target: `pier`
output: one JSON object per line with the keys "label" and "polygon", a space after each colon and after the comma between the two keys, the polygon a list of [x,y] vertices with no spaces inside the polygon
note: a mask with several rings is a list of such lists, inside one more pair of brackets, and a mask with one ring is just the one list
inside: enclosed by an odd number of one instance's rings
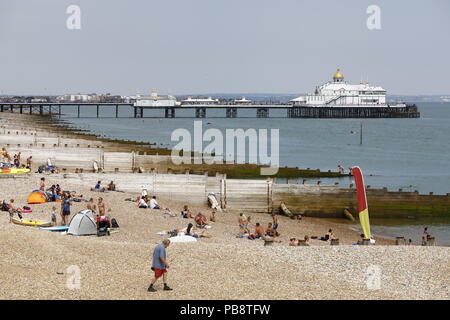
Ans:
{"label": "pier", "polygon": [[[64,113],[70,108],[75,108],[76,113],[68,118],[85,118],[89,117],[100,118],[174,118],[178,117],[191,118],[235,118],[242,117],[240,110],[248,110],[255,111],[250,115],[245,115],[245,117],[256,118],[269,118],[272,111],[279,110],[283,110],[284,116],[275,116],[280,118],[420,118],[420,113],[416,105],[407,105],[404,107],[382,107],[370,106],[340,107],[336,106],[330,107],[310,107],[294,106],[291,104],[246,104],[242,105],[234,104],[198,105],[199,104],[164,107],[165,106],[151,107],[142,107],[136,106],[132,103],[49,103],[41,102],[37,103],[25,102],[16,102],[12,103],[0,102],[0,112],[7,112],[25,114],[47,115],[61,118]],[[163,111],[163,115],[159,116],[154,116],[145,115],[145,110],[158,110]],[[120,115],[119,110],[124,109],[130,110],[131,107],[133,110],[132,116],[126,116]],[[81,107],[95,110],[95,116],[83,114]],[[101,111],[106,108],[113,109],[112,115],[106,116],[101,116]],[[190,115],[186,116],[177,116],[178,111],[182,110],[190,110]],[[211,110],[222,110],[223,116],[209,115]]]}

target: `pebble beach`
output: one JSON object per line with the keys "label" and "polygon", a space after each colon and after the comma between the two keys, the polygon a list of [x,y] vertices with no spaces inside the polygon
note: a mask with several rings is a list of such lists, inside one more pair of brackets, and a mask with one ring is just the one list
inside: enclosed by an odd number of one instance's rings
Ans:
{"label": "pebble beach", "polygon": [[[25,206],[28,193],[37,188],[40,177],[45,176],[48,185],[59,183],[64,189],[77,190],[85,199],[103,197],[110,215],[118,220],[120,232],[107,237],[87,236],[72,236],[9,223],[8,212],[0,212],[0,269],[2,273],[0,299],[268,299],[449,299],[450,247],[395,246],[392,240],[377,238],[376,246],[355,246],[350,244],[358,240],[358,233],[345,226],[315,218],[295,220],[280,216],[280,242],[264,247],[264,241],[237,238],[239,212],[217,212],[217,222],[210,222],[211,228],[207,231],[214,237],[200,239],[194,243],[172,243],[167,250],[170,265],[168,282],[174,290],[170,292],[162,291],[162,283],[156,283],[156,293],[146,292],[153,273],[150,269],[152,249],[165,238],[157,232],[184,227],[193,220],[164,215],[160,210],[138,209],[136,203],[124,199],[135,198],[138,194],[115,192],[94,193],[84,186],[66,183],[62,174],[33,174],[22,178],[0,178],[0,200],[14,198],[17,206]],[[306,235],[323,235],[331,227],[340,241],[340,246],[332,246],[327,242],[312,239],[311,247],[289,247],[288,242],[291,237],[302,238]],[[51,208],[59,203],[45,203],[31,206],[34,212],[22,214],[26,217],[49,221]],[[161,205],[179,214],[184,204],[170,199],[158,199]],[[67,284],[71,276],[72,265],[80,269],[79,289],[71,289]],[[259,222],[264,226],[272,220],[269,214],[251,214],[253,223]],[[209,216],[210,209],[205,202],[204,206],[190,206],[194,212],[200,211]],[[85,208],[86,202],[79,202],[72,205],[72,215]]]}

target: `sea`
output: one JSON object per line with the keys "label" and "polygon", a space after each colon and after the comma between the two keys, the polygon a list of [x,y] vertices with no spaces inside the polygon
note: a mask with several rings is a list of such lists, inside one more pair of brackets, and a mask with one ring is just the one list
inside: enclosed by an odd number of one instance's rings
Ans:
{"label": "sea", "polygon": [[[442,195],[450,193],[450,102],[420,102],[418,106],[422,117],[415,119],[305,119],[285,118],[286,110],[270,110],[269,118],[251,118],[255,110],[238,110],[240,118],[226,118],[223,110],[208,110],[208,118],[200,119],[192,118],[194,110],[177,110],[177,118],[165,119],[162,110],[145,110],[143,118],[133,118],[133,108],[120,107],[119,118],[115,118],[115,107],[101,107],[100,118],[96,118],[96,108],[85,106],[81,107],[82,118],[76,118],[77,112],[76,107],[64,109],[63,119],[72,127],[89,131],[102,137],[153,143],[158,147],[169,148],[173,147],[179,142],[171,140],[172,133],[177,129],[186,129],[194,135],[194,121],[202,121],[203,132],[210,128],[219,129],[225,137],[227,129],[269,129],[279,129],[279,165],[283,166],[337,171],[337,165],[342,166],[346,171],[353,166],[359,166],[363,171],[366,185],[376,188],[386,187],[390,190],[417,191],[421,194],[433,193]],[[423,227],[427,226],[430,234],[435,235],[438,243],[442,245],[450,245],[450,217],[437,219],[371,219],[372,230],[375,235],[391,237],[402,235],[416,243],[420,243],[420,238]],[[354,181],[349,177],[320,179],[322,184],[333,184],[337,181],[344,188]],[[317,184],[317,179],[310,179],[306,183]],[[287,183],[280,178],[277,183]]]}

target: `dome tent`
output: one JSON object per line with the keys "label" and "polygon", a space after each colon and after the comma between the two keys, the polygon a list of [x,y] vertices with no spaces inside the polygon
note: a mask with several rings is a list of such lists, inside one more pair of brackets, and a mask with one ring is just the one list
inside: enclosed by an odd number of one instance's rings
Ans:
{"label": "dome tent", "polygon": [[29,195],[27,199],[28,204],[39,204],[44,203],[49,201],[45,192],[40,190],[33,190]]}
{"label": "dome tent", "polygon": [[94,220],[92,211],[88,210],[84,210],[79,212],[74,216],[72,218],[69,224],[69,228],[67,234],[75,235],[79,236],[84,235],[97,235],[97,226]]}

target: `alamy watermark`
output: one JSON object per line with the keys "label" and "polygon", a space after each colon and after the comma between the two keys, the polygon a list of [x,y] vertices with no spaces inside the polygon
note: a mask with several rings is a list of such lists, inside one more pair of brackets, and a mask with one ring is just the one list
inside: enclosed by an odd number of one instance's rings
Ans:
{"label": "alamy watermark", "polygon": [[[184,128],[179,128],[173,131],[170,140],[178,143],[172,150],[171,158],[174,165],[187,164],[233,164],[235,163],[242,164],[246,163],[248,149],[248,163],[253,163],[268,167],[261,168],[260,175],[274,175],[278,172],[279,166],[279,129],[270,129],[270,138],[268,134],[269,129],[258,129],[250,128],[246,130],[242,129],[226,129],[224,135],[221,130],[214,128],[209,128],[203,132],[203,128],[202,121],[194,121],[194,131],[192,136],[190,131]],[[204,148],[203,144],[204,142],[209,142]]]}
{"label": "alamy watermark", "polygon": [[80,30],[81,28],[81,8],[77,5],[71,5],[67,7],[66,12],[69,16],[66,21],[66,25],[67,29],[72,30]]}
{"label": "alamy watermark", "polygon": [[81,271],[79,266],[75,265],[70,265],[66,270],[67,277],[66,282],[66,287],[70,290],[77,290],[81,289]]}
{"label": "alamy watermark", "polygon": [[381,276],[382,272],[381,271],[381,267],[377,265],[370,265],[366,270],[366,286],[368,290],[380,290],[381,288]]}
{"label": "alamy watermark", "polygon": [[380,30],[381,28],[381,10],[379,6],[377,5],[369,5],[367,8],[366,13],[369,15],[366,21],[366,25],[369,30]]}

